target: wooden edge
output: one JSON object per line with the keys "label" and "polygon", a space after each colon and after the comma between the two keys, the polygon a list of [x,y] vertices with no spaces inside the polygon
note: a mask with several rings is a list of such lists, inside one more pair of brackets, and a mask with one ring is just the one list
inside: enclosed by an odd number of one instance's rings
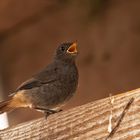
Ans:
{"label": "wooden edge", "polygon": [[1,140],[26,140],[24,139],[40,140],[42,139],[49,140],[102,140],[106,139],[106,138],[109,134],[108,129],[110,116],[112,115],[112,120],[111,118],[110,124],[113,128],[116,124],[124,109],[129,100],[133,97],[134,101],[128,111],[125,115],[120,125],[114,134],[111,139],[116,140],[125,140],[134,139],[132,138],[140,139],[140,102],[140,89],[136,89],[136,90],[131,91],[120,94],[110,97],[92,102],[72,109],[55,114],[51,116],[46,120],[45,118],[46,117],[20,124],[16,126],[0,131],[0,136]]}

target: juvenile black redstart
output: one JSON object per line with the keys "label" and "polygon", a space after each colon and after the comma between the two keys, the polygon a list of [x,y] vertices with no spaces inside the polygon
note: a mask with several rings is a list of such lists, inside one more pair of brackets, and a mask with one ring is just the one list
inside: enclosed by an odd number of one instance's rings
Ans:
{"label": "juvenile black redstart", "polygon": [[46,117],[51,114],[61,111],[61,107],[72,97],[76,90],[78,83],[78,71],[75,63],[75,59],[78,53],[77,50],[77,43],[75,42],[73,43],[64,43],[59,46],[56,51],[53,61],[43,70],[37,74],[35,75],[30,79],[21,84],[13,94],[11,94],[7,100],[0,102],[0,113],[11,111],[17,108],[23,107],[27,107],[42,111],[46,114]]}

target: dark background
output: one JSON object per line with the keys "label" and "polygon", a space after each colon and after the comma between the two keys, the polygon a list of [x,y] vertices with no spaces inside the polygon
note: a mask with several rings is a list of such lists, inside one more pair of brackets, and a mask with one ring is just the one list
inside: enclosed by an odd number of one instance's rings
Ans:
{"label": "dark background", "polygon": [[[79,85],[77,93],[71,101],[66,105],[65,109],[67,109],[93,101],[99,99],[112,95],[134,89],[140,87],[140,80],[139,76],[140,68],[140,0],[73,0],[75,1],[67,0],[1,0],[0,3],[0,74],[1,86],[5,94],[1,93],[4,99],[17,88],[17,86],[47,65],[51,61],[55,48],[61,43],[67,41],[73,41],[77,40],[79,45],[79,55],[77,60],[80,76]],[[19,109],[9,114],[10,125],[13,125],[25,121],[42,116],[42,114],[33,110],[25,109]]]}

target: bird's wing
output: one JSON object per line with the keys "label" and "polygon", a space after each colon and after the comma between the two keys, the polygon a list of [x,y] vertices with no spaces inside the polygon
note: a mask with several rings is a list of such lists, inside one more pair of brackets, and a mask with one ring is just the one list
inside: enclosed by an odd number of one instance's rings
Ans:
{"label": "bird's wing", "polygon": [[34,78],[33,78],[31,79],[30,79],[26,81],[19,86],[16,91],[23,90],[32,89],[33,88],[42,86],[44,84],[48,84],[57,80],[53,79],[55,80],[41,81],[40,81]]}
{"label": "bird's wing", "polygon": [[53,82],[57,80],[58,78],[57,74],[57,70],[56,66],[51,64],[52,65],[48,65],[48,67],[42,71],[37,74],[33,76],[34,77],[26,81],[18,87],[16,91],[20,90],[24,90],[31,89],[33,88],[42,86],[44,84],[48,84]]}
{"label": "bird's wing", "polygon": [[30,79],[26,81],[19,86],[16,91],[21,90],[31,89],[32,88],[41,86],[41,82],[33,78],[31,79]]}

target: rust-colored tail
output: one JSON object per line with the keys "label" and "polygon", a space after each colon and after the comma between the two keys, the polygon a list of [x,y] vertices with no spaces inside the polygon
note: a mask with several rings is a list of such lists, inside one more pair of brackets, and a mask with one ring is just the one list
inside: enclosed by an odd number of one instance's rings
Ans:
{"label": "rust-colored tail", "polygon": [[30,100],[28,99],[27,98],[23,93],[23,91],[20,91],[15,94],[11,96],[9,96],[9,98],[7,100],[0,102],[0,114],[2,114],[2,113],[11,111],[17,108],[26,107],[31,107],[32,104]]}
{"label": "rust-colored tail", "polygon": [[11,105],[10,107],[11,100],[12,102],[13,97],[12,96],[7,99],[7,100],[0,102],[0,114],[5,113],[3,112],[8,112],[14,109]]}

